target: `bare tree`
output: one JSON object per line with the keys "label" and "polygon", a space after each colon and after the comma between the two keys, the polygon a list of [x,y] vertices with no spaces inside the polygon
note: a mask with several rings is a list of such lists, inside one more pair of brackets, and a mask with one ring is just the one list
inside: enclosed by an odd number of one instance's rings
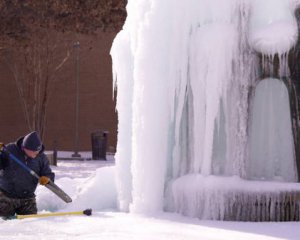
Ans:
{"label": "bare tree", "polygon": [[37,130],[43,138],[45,128],[47,112],[47,106],[51,92],[50,90],[58,75],[69,58],[72,45],[70,41],[62,41],[63,34],[74,35],[78,33],[83,34],[95,34],[99,29],[103,31],[118,31],[122,25],[126,16],[125,9],[125,0],[67,0],[63,1],[57,0],[43,0],[39,1],[33,0],[6,0],[0,2],[0,56],[7,65],[13,74],[19,94],[25,119],[29,130]]}
{"label": "bare tree", "polygon": [[11,43],[12,45],[4,50],[2,56],[5,62],[13,74],[19,94],[25,119],[29,130],[37,130],[43,137],[46,120],[47,107],[51,91],[50,90],[65,62],[67,61],[70,55],[70,43],[60,41],[58,33],[52,33],[50,37],[48,32],[44,37],[39,37],[38,33],[32,35],[31,40],[27,45],[16,45],[15,43]]}

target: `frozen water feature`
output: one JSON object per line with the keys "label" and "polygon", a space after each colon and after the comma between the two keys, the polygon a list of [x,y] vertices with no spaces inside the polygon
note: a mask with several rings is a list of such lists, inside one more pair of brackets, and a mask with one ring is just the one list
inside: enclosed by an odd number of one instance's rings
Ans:
{"label": "frozen water feature", "polygon": [[249,40],[252,47],[257,51],[267,55],[282,54],[288,52],[294,45],[297,39],[298,35],[297,23],[294,14],[294,10],[291,6],[291,1],[287,0],[269,0],[263,1],[257,0],[253,0],[251,4],[252,4],[252,8],[253,16],[250,21]]}
{"label": "frozen water feature", "polygon": [[290,114],[289,99],[288,91],[283,81],[276,79],[269,78],[260,81],[255,90],[252,117],[250,124],[250,132],[249,143],[250,147],[249,160],[246,168],[248,172],[247,175],[254,179],[288,181],[292,182],[297,180],[294,152],[294,148]]}
{"label": "frozen water feature", "polygon": [[[206,219],[265,220],[258,216],[257,206],[263,205],[267,215],[266,220],[276,220],[275,206],[281,206],[283,212],[299,212],[299,206],[294,201],[298,193],[295,149],[292,132],[288,90],[282,82],[289,78],[288,52],[296,43],[298,36],[296,19],[293,13],[299,2],[286,0],[264,1],[232,0],[198,0],[176,1],[142,0],[138,2],[129,0],[127,7],[128,16],[122,31],[115,38],[111,52],[113,60],[114,84],[118,90],[117,101],[117,108],[119,119],[117,152],[116,156],[118,199],[120,210],[141,213],[151,213],[165,209]],[[288,211],[284,204],[287,197],[291,199]],[[282,188],[277,188],[277,182],[282,182]],[[263,185],[264,191],[254,190]]]}
{"label": "frozen water feature", "polygon": [[173,192],[173,199],[169,199],[170,204],[168,206],[168,211],[175,211],[187,216],[193,217],[197,217],[201,216],[202,219],[252,221],[290,221],[299,219],[299,206],[298,201],[300,188],[298,183],[271,182],[269,181],[248,181],[236,176],[227,177],[213,176],[205,176],[198,174],[188,174],[176,179],[170,185]]}

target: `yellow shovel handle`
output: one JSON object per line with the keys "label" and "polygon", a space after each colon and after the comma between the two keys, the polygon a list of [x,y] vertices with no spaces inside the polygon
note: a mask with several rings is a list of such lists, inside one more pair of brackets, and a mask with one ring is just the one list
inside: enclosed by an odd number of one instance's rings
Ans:
{"label": "yellow shovel handle", "polygon": [[17,220],[18,219],[33,218],[47,217],[56,216],[77,215],[91,215],[91,209],[87,209],[83,211],[68,212],[64,212],[48,213],[38,214],[22,215],[16,215]]}

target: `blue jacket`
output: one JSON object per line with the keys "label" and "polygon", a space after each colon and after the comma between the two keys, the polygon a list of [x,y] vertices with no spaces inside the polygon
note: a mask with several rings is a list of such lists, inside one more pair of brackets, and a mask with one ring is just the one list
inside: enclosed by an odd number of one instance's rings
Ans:
{"label": "blue jacket", "polygon": [[[31,175],[28,171],[24,169],[14,161],[10,159],[4,152],[0,156],[0,190],[4,192],[8,197],[15,198],[30,198],[35,197],[34,193],[36,189],[38,183],[38,179]],[[24,137],[22,137],[14,143],[11,143],[6,146],[7,150],[25,164],[36,173],[40,176],[48,176],[53,182],[55,176],[50,167],[49,162],[47,157],[44,153],[44,145],[42,148],[37,157],[33,159],[29,158],[22,149],[21,145]]]}

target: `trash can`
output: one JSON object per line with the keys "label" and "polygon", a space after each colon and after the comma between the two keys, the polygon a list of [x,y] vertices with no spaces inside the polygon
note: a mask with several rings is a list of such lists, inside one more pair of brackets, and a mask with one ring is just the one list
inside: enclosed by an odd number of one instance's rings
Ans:
{"label": "trash can", "polygon": [[97,160],[106,160],[106,153],[107,145],[108,131],[96,131],[91,134],[92,152],[92,159]]}

